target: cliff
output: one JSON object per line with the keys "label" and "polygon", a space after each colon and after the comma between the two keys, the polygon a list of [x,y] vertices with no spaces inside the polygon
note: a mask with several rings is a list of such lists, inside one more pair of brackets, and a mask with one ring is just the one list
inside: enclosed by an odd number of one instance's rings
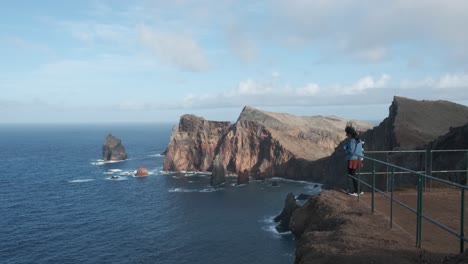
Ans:
{"label": "cliff", "polygon": [[421,101],[395,96],[389,110],[389,116],[381,122],[379,126],[366,132],[362,136],[366,143],[366,149],[371,150],[407,150],[423,148],[429,143],[438,137],[447,133],[451,127],[457,127],[465,125],[468,121],[468,107],[448,101],[429,101],[425,100]]}
{"label": "cliff", "polygon": [[111,134],[109,134],[106,138],[103,145],[102,152],[103,158],[101,158],[105,161],[113,161],[126,160],[128,157],[124,147],[122,144],[121,140],[117,138]]}
{"label": "cliff", "polygon": [[[437,138],[430,144],[432,149],[468,149],[468,123],[463,126],[449,129],[451,130],[446,134]],[[433,170],[466,170],[468,167],[468,157],[466,152],[445,152],[447,153],[433,152]],[[460,177],[461,174],[451,173],[449,174],[438,175],[439,177],[443,177],[447,179],[461,183],[466,184],[468,179],[465,177]]]}
{"label": "cliff", "polygon": [[438,253],[431,252],[414,247],[414,235],[398,227],[389,230],[388,219],[380,213],[372,214],[368,205],[362,202],[357,202],[356,198],[337,191],[324,191],[318,195],[312,197],[303,205],[295,209],[289,222],[289,227],[295,238],[296,243],[295,264],[342,263],[440,263],[443,256]]}
{"label": "cliff", "polygon": [[200,117],[193,115],[183,115],[180,119],[179,125],[174,127],[170,138],[168,146],[165,152],[164,166],[164,170],[173,171],[182,171],[186,170],[193,171],[206,171],[211,170],[213,159],[215,155],[215,150],[220,140],[227,132],[232,123],[224,122],[208,121]]}
{"label": "cliff", "polygon": [[[446,143],[431,143],[439,137],[449,133],[451,128],[462,126],[468,123],[468,107],[447,101],[419,101],[395,96],[389,110],[389,116],[382,121],[379,125],[361,134],[361,139],[365,142],[364,147],[365,151],[388,150],[404,150],[425,149],[429,145],[433,145],[432,149],[444,149],[450,145]],[[342,142],[335,150],[329,158],[321,160],[313,164],[315,170],[324,175],[328,175],[325,182],[331,185],[345,185],[345,177],[346,169],[344,163],[344,154],[343,150],[344,142]],[[385,155],[373,154],[372,157],[384,161],[388,158],[389,162],[408,168],[416,170],[424,170],[424,155],[420,154],[414,154],[404,153],[402,154],[390,154],[387,158]],[[457,140],[453,135],[448,135],[444,140],[448,142],[452,142],[450,146],[456,149],[464,148],[462,144],[453,142]],[[363,170],[370,171],[370,163],[368,161]],[[382,171],[381,167],[377,166],[376,171]]]}
{"label": "cliff", "polygon": [[[200,171],[212,170],[213,159],[219,159],[228,172],[250,174],[258,178],[278,176],[297,179],[306,179],[311,172],[305,169],[309,162],[329,156],[335,148],[345,137],[344,128],[349,120],[336,117],[313,116],[305,117],[281,113],[273,113],[246,106],[235,123],[207,121],[201,118],[190,115],[183,116],[180,121],[179,126],[174,128],[166,153],[163,169],[173,171],[189,170]],[[368,123],[360,122],[355,122],[360,129],[367,129],[371,127]]]}

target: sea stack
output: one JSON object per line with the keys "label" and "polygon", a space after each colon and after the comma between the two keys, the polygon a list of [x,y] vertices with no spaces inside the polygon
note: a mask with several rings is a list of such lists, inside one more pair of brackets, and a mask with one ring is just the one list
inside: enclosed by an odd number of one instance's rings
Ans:
{"label": "sea stack", "polygon": [[122,141],[111,134],[109,134],[106,138],[104,142],[103,149],[103,158],[101,158],[105,161],[118,161],[125,160],[128,158],[124,147],[121,142]]}
{"label": "sea stack", "polygon": [[216,159],[213,164],[212,175],[211,174],[210,184],[211,186],[216,187],[224,183],[225,182],[225,178],[226,172],[223,163],[218,159]]}

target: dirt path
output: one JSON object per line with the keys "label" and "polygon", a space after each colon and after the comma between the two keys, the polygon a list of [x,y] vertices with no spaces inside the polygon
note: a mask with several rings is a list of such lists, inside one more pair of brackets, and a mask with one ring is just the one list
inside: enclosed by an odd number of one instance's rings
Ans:
{"label": "dirt path", "polygon": [[[318,197],[312,198],[301,208],[294,212],[290,225],[294,233],[300,230],[300,234],[296,236],[297,241],[296,260],[297,264],[317,263],[442,263],[444,257],[458,253],[459,247],[458,240],[447,233],[438,230],[425,221],[423,225],[423,248],[417,248],[415,242],[416,231],[414,227],[416,218],[411,212],[406,213],[400,206],[394,208],[394,224],[391,230],[389,223],[389,202],[380,195],[376,197],[376,204],[377,212],[373,215],[370,209],[370,193],[365,193],[358,202],[357,198],[338,191],[325,191]],[[457,194],[451,190],[435,191],[424,195],[424,202],[428,205],[423,212],[455,229],[459,224],[459,213],[455,215],[460,203],[457,199]],[[411,206],[416,205],[415,192],[405,191],[394,195]],[[332,228],[322,223],[331,222],[340,223]]]}
{"label": "dirt path", "polygon": [[[460,232],[461,198],[461,194],[459,190],[453,189],[433,189],[429,192],[424,192],[423,197],[423,214],[430,217],[458,233]],[[422,220],[422,248],[432,252],[447,254],[459,253],[460,245],[460,239],[436,226],[427,220]],[[409,234],[411,240],[415,245],[416,239],[416,215],[407,209],[393,202],[393,220],[394,225],[399,226]],[[390,200],[382,195],[376,193],[375,200],[375,205],[376,211],[387,219],[387,228],[390,224]],[[410,206],[411,208],[416,209],[417,199],[417,194],[415,190],[409,190],[405,191],[400,191],[393,193],[395,198]],[[371,193],[365,193],[360,199],[360,203],[364,204],[370,211],[371,201]],[[465,207],[465,226],[468,227],[468,216]],[[468,198],[465,197],[465,202],[468,202]],[[468,247],[467,242],[464,247]]]}

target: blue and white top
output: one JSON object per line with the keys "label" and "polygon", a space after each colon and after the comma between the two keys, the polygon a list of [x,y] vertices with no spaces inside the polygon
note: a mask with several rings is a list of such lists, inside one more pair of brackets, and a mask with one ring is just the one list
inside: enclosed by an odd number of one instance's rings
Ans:
{"label": "blue and white top", "polygon": [[344,147],[344,149],[346,153],[346,160],[356,160],[358,159],[358,155],[361,156],[363,156],[363,143],[365,143],[361,140],[357,141],[356,139],[352,138],[348,139]]}

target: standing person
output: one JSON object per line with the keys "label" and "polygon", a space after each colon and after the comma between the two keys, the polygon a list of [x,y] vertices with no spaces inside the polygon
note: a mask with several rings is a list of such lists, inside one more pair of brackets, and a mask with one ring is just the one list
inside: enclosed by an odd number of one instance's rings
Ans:
{"label": "standing person", "polygon": [[[363,141],[361,141],[355,129],[351,125],[347,125],[345,129],[346,134],[347,138],[346,143],[344,149],[346,153],[347,167],[347,173],[355,177],[356,175],[356,171],[361,164],[362,164],[359,156],[363,156]],[[358,182],[356,179],[352,179],[353,183],[354,191],[353,193],[348,193],[351,195],[356,196],[361,192],[358,188]]]}

